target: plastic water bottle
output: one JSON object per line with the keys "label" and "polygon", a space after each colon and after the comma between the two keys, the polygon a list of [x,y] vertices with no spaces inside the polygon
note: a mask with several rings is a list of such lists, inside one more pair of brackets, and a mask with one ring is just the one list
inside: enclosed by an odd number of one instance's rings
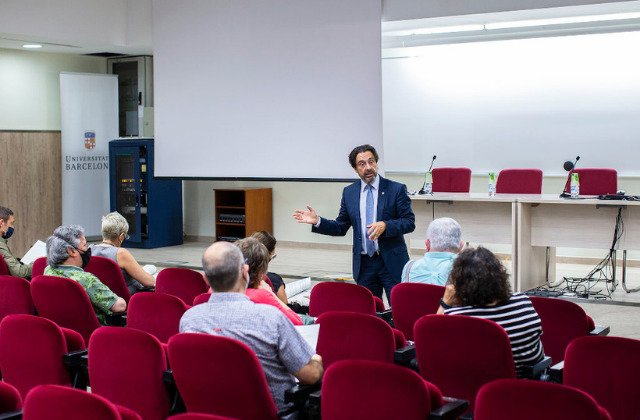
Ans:
{"label": "plastic water bottle", "polygon": [[572,173],[571,176],[570,192],[571,198],[577,198],[579,194],[579,180],[578,173]]}
{"label": "plastic water bottle", "polygon": [[496,181],[495,174],[496,173],[493,172],[489,173],[488,192],[490,197],[494,197],[496,193]]}
{"label": "plastic water bottle", "polygon": [[424,193],[427,195],[433,195],[432,187],[432,183],[433,181],[431,172],[426,172],[425,179],[425,184]]}

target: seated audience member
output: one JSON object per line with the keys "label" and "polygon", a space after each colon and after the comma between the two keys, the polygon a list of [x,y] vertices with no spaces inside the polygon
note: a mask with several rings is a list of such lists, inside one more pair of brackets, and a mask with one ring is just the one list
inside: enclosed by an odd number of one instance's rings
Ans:
{"label": "seated audience member", "polygon": [[545,356],[540,338],[542,333],[541,321],[528,296],[521,293],[511,294],[507,271],[491,251],[482,247],[462,251],[454,262],[450,275],[450,284],[446,288],[438,314],[471,316],[491,320],[502,326],[509,336],[517,374],[521,377],[523,365],[532,365],[541,361]]}
{"label": "seated audience member", "polygon": [[0,244],[0,253],[5,262],[11,276],[21,277],[30,280],[33,263],[26,265],[16,258],[8,246],[7,241],[12,235],[14,232],[14,221],[15,223],[14,213],[8,208],[0,206],[0,229],[1,233]]}
{"label": "seated audience member", "polygon": [[91,251],[87,246],[83,228],[76,225],[58,227],[46,241],[47,259],[48,265],[45,269],[44,275],[70,278],[79,283],[86,291],[100,324],[106,325],[106,314],[122,312],[126,310],[126,301],[114,293],[94,275],[83,270],[88,265],[91,255]]}
{"label": "seated audience member", "polygon": [[[269,253],[269,262],[276,258],[275,247],[277,242],[274,236],[267,231],[256,231],[250,236],[261,242],[267,249]],[[272,272],[267,272],[266,276],[271,282],[273,286],[273,290],[278,298],[287,305],[288,301],[285,289],[285,284],[281,276]]]}
{"label": "seated audience member", "polygon": [[117,212],[112,212],[102,218],[102,243],[90,245],[92,256],[104,257],[116,262],[121,269],[130,294],[132,295],[142,288],[155,286],[155,280],[154,276],[145,271],[137,262],[129,250],[121,247],[123,243],[128,237],[129,226],[127,220]]}
{"label": "seated audience member", "polygon": [[463,246],[461,239],[461,229],[459,224],[454,220],[447,217],[442,217],[434,220],[429,224],[426,235],[426,252],[423,258],[417,261],[410,260],[404,267],[402,274],[402,282],[424,283],[445,286],[454,261]]}
{"label": "seated audience member", "polygon": [[269,259],[269,255],[266,247],[260,243],[257,239],[249,237],[234,242],[240,249],[249,268],[249,282],[248,287],[245,293],[253,302],[261,304],[267,304],[275,307],[281,311],[294,325],[303,325],[302,319],[285,304],[281,302],[273,292],[270,287],[262,288],[259,287],[266,273]]}
{"label": "seated audience member", "polygon": [[294,375],[301,383],[311,384],[320,380],[323,373],[322,360],[300,335],[291,322],[277,309],[269,305],[255,304],[244,294],[250,280],[249,274],[250,268],[244,261],[242,253],[238,247],[230,243],[216,242],[205,251],[203,258],[203,269],[212,290],[212,295],[207,303],[194,306],[183,315],[180,324],[180,332],[203,333],[223,336],[239,340],[253,349],[261,363],[273,398],[278,410],[285,409],[284,392],[295,385]]}

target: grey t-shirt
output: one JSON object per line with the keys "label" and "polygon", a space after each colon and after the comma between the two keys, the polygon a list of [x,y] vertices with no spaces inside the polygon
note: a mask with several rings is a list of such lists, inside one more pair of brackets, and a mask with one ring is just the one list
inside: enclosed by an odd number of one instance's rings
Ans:
{"label": "grey t-shirt", "polygon": [[[90,247],[92,251],[92,256],[95,256],[107,258],[113,261],[117,264],[117,253],[119,248],[115,246],[103,246],[96,244],[92,244]],[[132,295],[144,287],[143,285],[129,275],[125,270],[121,268],[122,273],[124,277],[127,287],[129,291],[130,295]]]}

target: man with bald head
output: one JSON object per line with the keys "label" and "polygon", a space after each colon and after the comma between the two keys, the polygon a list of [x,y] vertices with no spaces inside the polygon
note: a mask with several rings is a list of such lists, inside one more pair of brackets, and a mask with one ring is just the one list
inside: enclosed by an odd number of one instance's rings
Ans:
{"label": "man with bald head", "polygon": [[203,256],[203,270],[212,290],[212,295],[207,303],[194,306],[185,313],[180,322],[180,332],[201,333],[224,336],[238,340],[250,347],[256,354],[261,363],[273,398],[279,411],[288,407],[284,401],[284,392],[295,385],[294,376],[303,384],[311,384],[320,380],[323,373],[322,360],[300,335],[289,320],[276,307],[253,303],[245,294],[249,279],[249,267],[245,262],[239,247],[227,242],[216,242],[207,249]]}

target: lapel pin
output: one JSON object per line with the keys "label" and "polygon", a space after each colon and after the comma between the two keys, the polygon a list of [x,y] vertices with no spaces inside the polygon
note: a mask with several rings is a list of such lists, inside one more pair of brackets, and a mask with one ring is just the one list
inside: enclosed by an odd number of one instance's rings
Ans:
{"label": "lapel pin", "polygon": [[382,194],[383,196],[385,192],[384,191],[380,193]]}

